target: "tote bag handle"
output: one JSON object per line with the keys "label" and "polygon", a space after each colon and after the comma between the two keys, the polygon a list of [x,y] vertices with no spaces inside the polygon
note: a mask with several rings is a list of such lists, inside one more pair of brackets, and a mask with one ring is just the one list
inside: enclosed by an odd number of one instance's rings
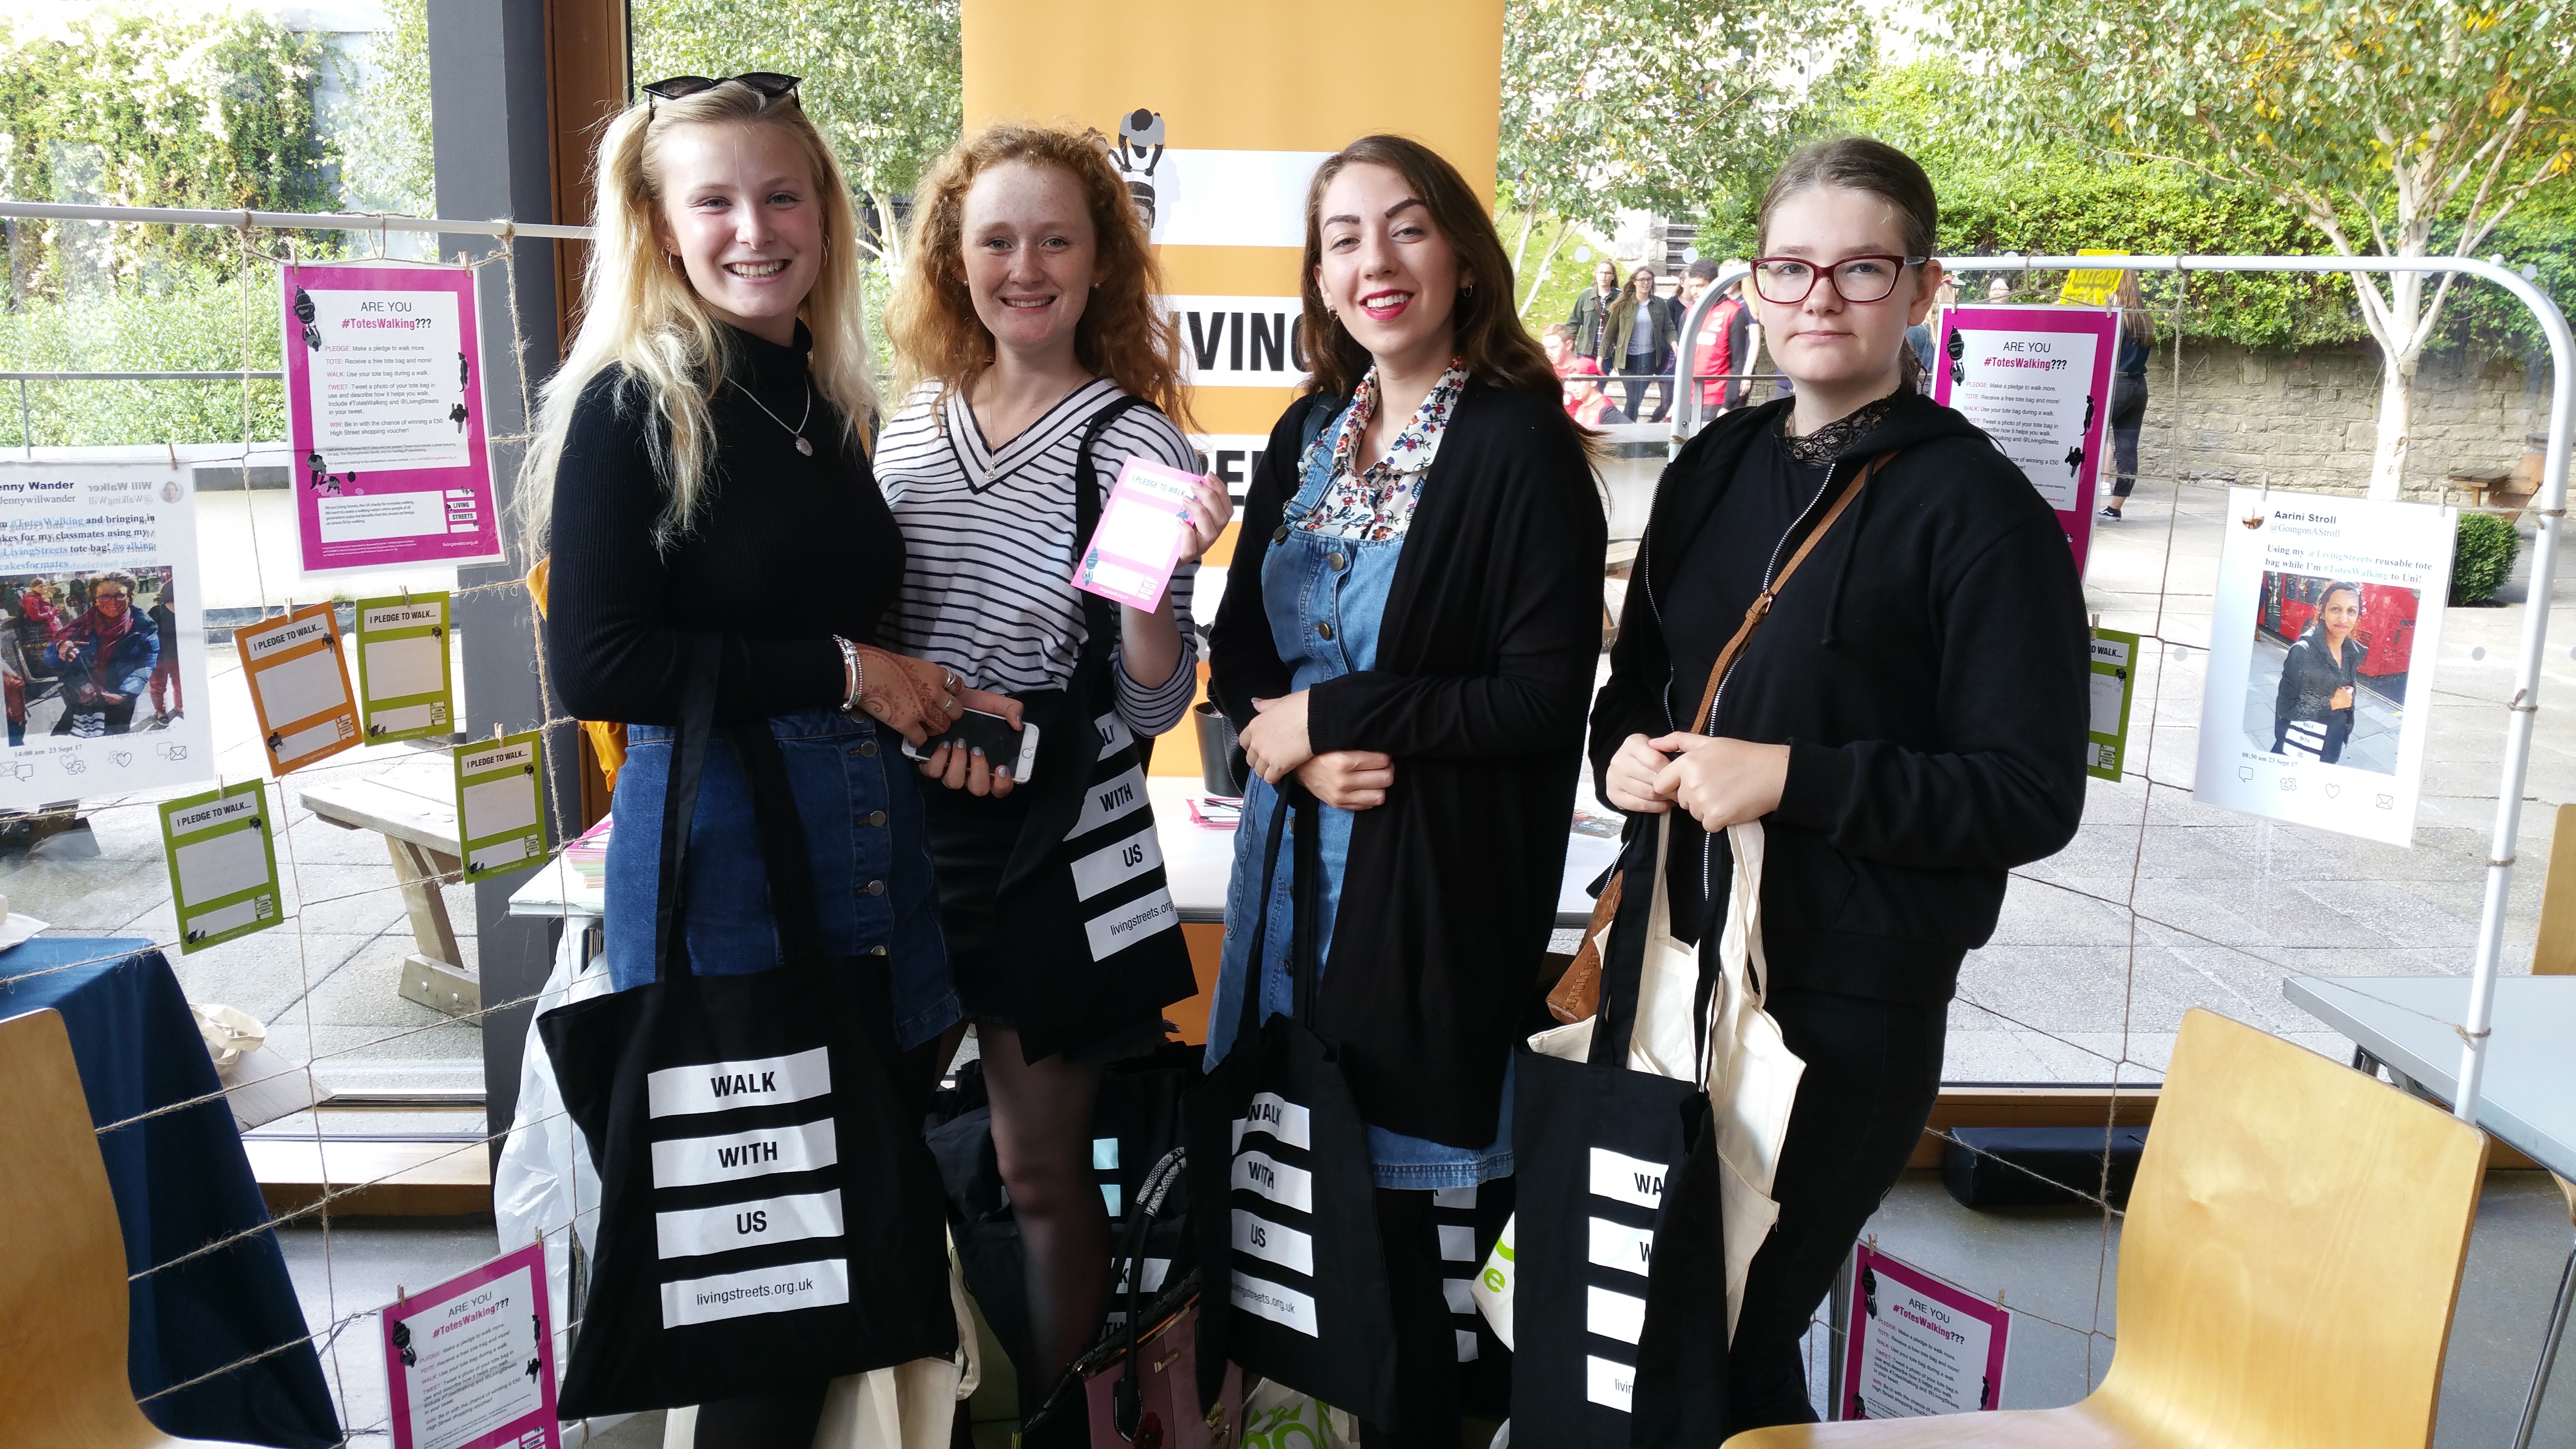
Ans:
{"label": "tote bag handle", "polygon": [[[710,632],[683,635],[686,677],[662,815],[655,919],[654,980],[667,986],[695,979],[690,971],[669,969],[675,947],[685,956],[683,908],[688,867],[688,846],[710,741],[719,731],[713,719],[723,636]],[[749,783],[754,826],[770,888],[770,905],[784,960],[815,959],[822,942],[801,829],[779,749],[764,720],[756,720],[722,729]]]}

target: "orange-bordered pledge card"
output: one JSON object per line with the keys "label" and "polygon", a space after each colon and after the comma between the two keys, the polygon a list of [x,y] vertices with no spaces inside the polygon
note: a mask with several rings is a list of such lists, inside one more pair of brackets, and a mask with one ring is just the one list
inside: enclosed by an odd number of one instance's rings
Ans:
{"label": "orange-bordered pledge card", "polygon": [[236,639],[273,774],[281,775],[359,744],[359,722],[332,604],[325,602],[295,610],[286,617],[237,631]]}

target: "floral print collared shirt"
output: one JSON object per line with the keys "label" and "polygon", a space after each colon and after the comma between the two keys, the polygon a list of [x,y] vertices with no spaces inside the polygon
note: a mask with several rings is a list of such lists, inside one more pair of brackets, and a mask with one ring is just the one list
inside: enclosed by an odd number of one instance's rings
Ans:
{"label": "floral print collared shirt", "polygon": [[1374,369],[1362,380],[1337,429],[1318,438],[1301,461],[1300,478],[1306,477],[1319,449],[1331,447],[1331,480],[1320,502],[1295,526],[1314,535],[1381,542],[1404,535],[1418,502],[1420,490],[1469,375],[1463,357],[1455,357],[1381,459],[1356,473],[1351,466],[1361,438],[1376,413],[1380,384]]}

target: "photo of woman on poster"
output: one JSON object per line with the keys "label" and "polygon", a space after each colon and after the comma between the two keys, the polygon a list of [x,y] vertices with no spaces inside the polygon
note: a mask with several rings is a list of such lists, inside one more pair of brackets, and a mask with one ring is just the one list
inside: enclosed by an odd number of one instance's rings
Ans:
{"label": "photo of woman on poster", "polygon": [[46,663],[59,673],[67,706],[51,732],[86,737],[127,733],[138,701],[159,659],[159,632],[135,612],[135,579],[120,572],[89,579],[89,603],[63,636],[46,649]]}
{"label": "photo of woman on poster", "polygon": [[2281,758],[2314,757],[2318,762],[2392,774],[2408,679],[2417,592],[2401,587],[2267,571],[2254,632],[2255,656],[2246,681],[2245,732],[2259,750]]}
{"label": "photo of woman on poster", "polygon": [[[8,600],[7,647],[0,650],[0,685],[6,688],[9,745],[24,745],[29,736],[91,738],[131,732],[137,709],[159,673],[175,688],[176,654],[154,611],[169,593],[169,569],[160,567],[128,571],[0,578],[0,599]],[[142,725],[146,730],[168,725],[157,710]]]}
{"label": "photo of woman on poster", "polygon": [[2360,614],[2358,589],[2340,580],[2329,584],[2308,627],[2287,652],[2275,696],[2272,753],[2283,753],[2293,721],[2314,721],[2325,727],[2319,755],[2321,763],[2337,764],[2352,730],[2358,667],[2368,650],[2351,636]]}

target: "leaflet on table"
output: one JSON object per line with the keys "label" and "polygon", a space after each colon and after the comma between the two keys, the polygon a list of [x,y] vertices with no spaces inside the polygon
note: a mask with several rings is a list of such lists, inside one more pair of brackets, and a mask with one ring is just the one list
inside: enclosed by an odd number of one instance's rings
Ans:
{"label": "leaflet on table", "polygon": [[503,556],[489,465],[472,268],[403,264],[285,267],[283,285],[289,435],[303,570],[308,573],[426,563],[457,564],[499,561]]}
{"label": "leaflet on table", "polygon": [[1840,1420],[1903,1418],[1994,1410],[2000,1406],[2012,1314],[2000,1305],[1974,1296],[1862,1243],[1855,1245],[1849,1284],[1850,1319]]}
{"label": "leaflet on table", "polygon": [[531,731],[456,748],[453,759],[464,880],[474,881],[541,863],[547,853],[544,824],[545,792],[541,731]]}
{"label": "leaflet on table", "polygon": [[554,1355],[551,1341],[543,1244],[530,1243],[433,1288],[402,1297],[380,1312],[393,1449],[559,1449]]}
{"label": "leaflet on table", "polygon": [[1138,457],[1128,458],[1105,502],[1101,517],[1073,581],[1077,588],[1148,612],[1158,608],[1191,530],[1190,502],[1200,481],[1191,474]]}
{"label": "leaflet on table", "polygon": [[0,459],[0,695],[5,695],[6,743],[0,750],[0,809],[31,810],[52,803],[192,784],[214,776],[193,489],[182,473],[166,465],[46,462]]}
{"label": "leaflet on table", "polygon": [[1989,434],[2056,512],[2081,576],[2088,555],[2094,503],[2107,428],[2117,315],[2107,310],[2049,306],[1965,305],[1945,308],[1934,395]]}
{"label": "leaflet on table", "polygon": [[2129,731],[2131,706],[2134,694],[2139,635],[2097,628],[2092,630],[2089,648],[2090,687],[2087,774],[2114,782],[2121,778]]}
{"label": "leaflet on table", "polygon": [[274,774],[282,775],[359,745],[359,725],[333,604],[325,602],[296,609],[285,617],[236,631],[235,641]]}
{"label": "leaflet on table", "polygon": [[2455,508],[2237,488],[2230,493],[2212,622],[2193,796],[2196,801],[2400,845],[2409,845],[2418,801],[2454,543]]}
{"label": "leaflet on table", "polygon": [[183,956],[284,922],[264,782],[254,778],[213,792],[161,803],[157,808]]}
{"label": "leaflet on table", "polygon": [[451,733],[454,727],[455,710],[448,631],[450,597],[445,591],[358,600],[355,615],[360,691],[367,743],[377,744]]}

